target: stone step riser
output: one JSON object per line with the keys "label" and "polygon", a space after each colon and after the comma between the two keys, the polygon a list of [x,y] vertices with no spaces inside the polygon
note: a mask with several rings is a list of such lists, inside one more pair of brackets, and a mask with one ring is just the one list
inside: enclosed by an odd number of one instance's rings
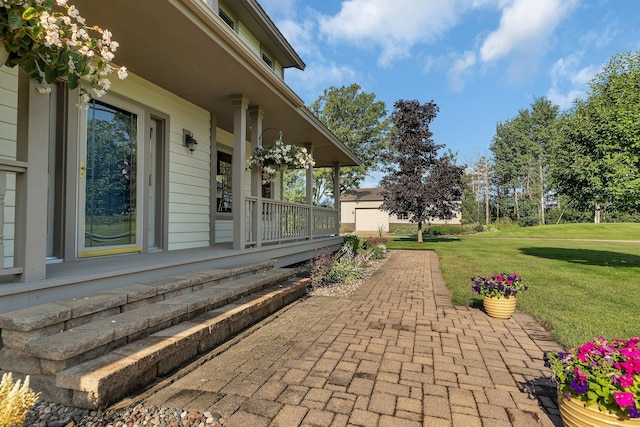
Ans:
{"label": "stone step riser", "polygon": [[[35,341],[25,349],[16,349],[6,348],[0,349],[0,367],[16,373],[53,375],[78,364],[99,357],[127,344],[134,342],[207,312],[224,306],[251,293],[257,292],[265,287],[280,283],[288,277],[289,273],[285,272],[262,278],[247,277],[252,281],[236,289],[219,285],[208,290],[222,292],[223,299],[208,299],[193,293],[194,300],[212,303],[199,306],[189,313],[183,304],[172,303],[180,297],[137,310],[144,317],[139,321],[134,320],[128,324],[121,322],[110,328],[108,318],[90,324],[82,325],[64,334],[76,334],[71,340],[72,347],[59,345],[60,339],[54,336],[48,337],[43,345],[43,341]],[[158,316],[149,320],[149,311],[157,311]],[[190,294],[184,294],[181,299],[190,298]],[[134,310],[123,315],[137,314]]]}
{"label": "stone step riser", "polygon": [[160,377],[225,341],[251,325],[268,316],[306,293],[306,281],[293,282],[289,279],[293,271],[286,269],[273,270],[275,261],[237,268],[233,271],[208,270],[131,285],[78,299],[46,304],[0,316],[0,373],[11,371],[19,378],[30,374],[34,390],[40,391],[44,399],[89,408],[99,408]]}
{"label": "stone step riser", "polygon": [[[1,343],[0,347],[26,351],[31,342],[102,319],[133,310],[188,293],[196,292],[210,286],[224,285],[229,282],[265,272],[271,269],[262,263],[256,265],[257,269],[238,272],[225,276],[218,272],[198,272],[187,275],[192,285],[185,288],[187,281],[174,277],[136,284],[99,294],[95,294],[82,298],[50,303],[0,316],[0,333]],[[209,281],[202,280],[210,277]],[[183,287],[178,288],[176,283]]]}
{"label": "stone step riser", "polygon": [[61,327],[65,330],[84,324],[109,315],[100,313],[107,311],[123,312],[136,308],[137,304],[143,304],[151,303],[177,296],[183,293],[196,291],[210,285],[219,284],[261,273],[272,269],[276,261],[267,261],[251,265],[221,270],[217,269],[206,270],[175,276],[142,282],[86,296],[41,305],[0,315],[0,328],[3,332],[9,330],[19,332],[34,332],[45,329],[40,335],[53,333]]}
{"label": "stone step riser", "polygon": [[[75,406],[95,409],[104,407],[124,397],[134,390],[150,383],[157,378],[168,374],[178,367],[194,359],[226,341],[233,336],[299,298],[306,293],[306,282],[299,281],[279,288],[272,289],[225,306],[164,330],[132,344],[120,348],[101,358],[90,361],[60,372],[56,377],[55,385],[49,392]],[[51,382],[51,376],[48,380],[36,379],[36,383],[40,382]]]}

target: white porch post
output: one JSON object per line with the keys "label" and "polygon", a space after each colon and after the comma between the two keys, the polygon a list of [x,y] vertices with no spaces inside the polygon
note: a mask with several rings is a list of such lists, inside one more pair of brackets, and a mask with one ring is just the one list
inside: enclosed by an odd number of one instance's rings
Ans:
{"label": "white porch post", "polygon": [[[252,213],[252,219],[253,235],[256,243],[256,247],[261,247],[262,243],[262,233],[263,228],[262,217],[262,173],[260,168],[253,168],[251,171],[251,193],[256,199],[256,205]],[[260,106],[252,106],[248,109],[251,120],[251,150],[252,154],[262,143],[260,137],[262,134],[264,111]]]}
{"label": "white porch post", "polygon": [[23,268],[22,283],[46,279],[46,264],[48,165],[50,120],[50,95],[38,93],[35,82],[20,70],[18,88],[18,124],[16,160],[27,162],[28,168],[26,173],[16,175],[15,240],[15,249],[14,266]]}
{"label": "white porch post", "polygon": [[232,202],[233,224],[233,250],[245,249],[246,232],[245,209],[245,168],[247,167],[246,160],[246,146],[247,110],[250,100],[240,93],[231,97],[234,116],[234,147],[232,161]]}
{"label": "white porch post", "polygon": [[[313,236],[314,226],[313,221],[314,217],[313,212],[313,166],[310,166],[306,171],[306,200],[309,207],[308,226],[308,235],[310,240],[313,240]],[[303,143],[304,146],[311,155],[312,153],[312,143]]]}
{"label": "white porch post", "polygon": [[336,234],[339,234],[340,228],[341,215],[340,194],[340,167],[339,163],[334,163],[333,168],[333,184],[334,204],[334,208],[337,212]]}

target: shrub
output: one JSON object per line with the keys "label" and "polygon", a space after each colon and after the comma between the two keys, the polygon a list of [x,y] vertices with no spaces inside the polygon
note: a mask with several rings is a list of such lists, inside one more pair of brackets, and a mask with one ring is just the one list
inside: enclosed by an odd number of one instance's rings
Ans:
{"label": "shrub", "polygon": [[501,218],[492,223],[490,227],[495,230],[500,230],[509,229],[520,228],[520,225],[517,223],[508,218]]}
{"label": "shrub", "polygon": [[26,418],[26,415],[30,408],[35,404],[39,397],[39,393],[33,392],[29,387],[29,376],[26,376],[25,380],[22,386],[20,385],[21,381],[17,380],[15,384],[13,383],[12,374],[11,372],[3,374],[0,384],[0,426],[13,427],[22,426]]}
{"label": "shrub", "polygon": [[333,264],[325,278],[327,283],[351,282],[359,279],[363,277],[359,264],[350,260],[343,259]]}
{"label": "shrub", "polygon": [[379,245],[386,245],[387,241],[387,239],[383,237],[370,237],[366,238],[363,244],[363,249],[369,249],[373,247],[375,247]]}
{"label": "shrub", "polygon": [[340,228],[340,234],[343,234],[352,233],[353,231],[350,227],[346,226]]}
{"label": "shrub", "polygon": [[342,247],[349,246],[354,255],[358,253],[360,249],[360,240],[358,236],[352,235],[345,235],[344,238],[343,242]]}
{"label": "shrub", "polygon": [[313,265],[310,272],[310,277],[312,286],[321,286],[325,281],[326,276],[330,269],[333,263],[333,254],[329,250],[325,249],[317,253],[317,254],[314,258]]}
{"label": "shrub", "polygon": [[395,226],[390,230],[391,234],[402,235],[411,235],[416,233],[417,227],[418,226]]}
{"label": "shrub", "polygon": [[325,276],[325,283],[335,283],[352,281],[362,277],[358,263],[353,260],[355,256],[351,244],[344,243],[336,255],[330,268]]}
{"label": "shrub", "polygon": [[437,225],[435,226],[431,226],[423,230],[423,236],[426,235],[436,236],[445,235],[458,235],[463,233],[463,232],[471,229],[470,227],[449,225]]}
{"label": "shrub", "polygon": [[367,249],[370,254],[370,259],[375,259],[373,260],[382,259],[385,257],[385,250],[383,247],[379,246],[374,246]]}

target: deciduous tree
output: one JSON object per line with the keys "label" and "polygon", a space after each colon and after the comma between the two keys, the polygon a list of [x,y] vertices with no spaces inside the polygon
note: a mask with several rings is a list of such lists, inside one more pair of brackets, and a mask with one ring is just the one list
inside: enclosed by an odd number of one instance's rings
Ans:
{"label": "deciduous tree", "polygon": [[549,156],[558,139],[557,128],[558,107],[545,98],[541,97],[534,100],[529,109],[520,110],[517,116],[498,125],[490,148],[494,155],[495,171],[494,175],[499,193],[504,194],[510,203],[507,207],[511,210],[513,218],[526,224],[545,223],[546,200],[551,188],[549,184]]}
{"label": "deciduous tree", "polygon": [[[376,94],[363,92],[359,84],[351,84],[350,86],[332,87],[325,89],[322,95],[308,107],[362,162],[363,166],[341,168],[340,190],[341,194],[352,188],[358,188],[369,172],[378,170],[382,159],[381,154],[388,148],[388,138],[391,128],[384,101],[376,101]],[[314,177],[315,187],[323,190],[314,197],[320,200],[333,191],[332,171],[328,169],[314,170]]]}
{"label": "deciduous tree", "polygon": [[590,82],[586,100],[575,101],[573,109],[564,117],[562,125],[563,141],[558,146],[554,157],[553,172],[559,192],[568,196],[570,204],[575,207],[592,209],[597,223],[599,209],[607,206],[629,212],[640,210],[640,51],[614,55],[600,72]]}
{"label": "deciduous tree", "polygon": [[389,165],[385,168],[387,175],[381,180],[382,193],[384,200],[381,209],[394,214],[408,214],[409,220],[418,224],[418,241],[422,243],[422,224],[432,218],[450,218],[461,209],[461,200],[464,188],[463,179],[464,167],[454,165],[452,156],[448,154],[438,157],[438,150],[445,146],[435,144],[429,126],[440,110],[433,101],[421,105],[417,100],[410,101],[400,100],[395,103],[392,118],[394,129],[390,141],[390,150],[388,156]]}

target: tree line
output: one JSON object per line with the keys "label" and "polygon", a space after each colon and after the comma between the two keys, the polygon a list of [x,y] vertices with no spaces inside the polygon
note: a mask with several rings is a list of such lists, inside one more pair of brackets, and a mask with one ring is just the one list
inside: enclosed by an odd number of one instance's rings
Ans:
{"label": "tree line", "polygon": [[[388,116],[384,102],[377,100],[375,94],[363,92],[359,84],[328,89],[308,107],[362,160],[362,166],[342,169],[340,193],[359,187],[366,175],[376,170],[386,172],[380,184],[386,197],[383,208],[389,212],[406,214],[419,225],[435,216],[448,217],[461,209],[464,223],[514,222],[524,226],[563,222],[640,221],[640,52],[615,54],[589,83],[585,98],[575,100],[571,108],[564,112],[545,97],[536,97],[528,108],[519,110],[514,117],[496,125],[496,131],[490,145],[491,154],[474,159],[464,166],[458,165],[455,153],[438,154],[444,146],[433,143],[429,125],[439,112],[436,103],[398,100],[394,105],[394,111]],[[334,199],[332,177],[330,171],[314,170],[314,204],[331,206]],[[305,194],[300,172],[287,172],[286,199],[300,202]]]}
{"label": "tree line", "polygon": [[585,99],[575,100],[571,108],[564,112],[545,97],[535,98],[528,108],[520,110],[513,118],[498,124],[490,148],[492,156],[483,156],[471,161],[467,168],[465,195],[463,201],[463,219],[468,223],[514,222],[524,226],[562,222],[609,221],[638,220],[640,204],[640,52],[615,54],[603,68],[589,83]]}

